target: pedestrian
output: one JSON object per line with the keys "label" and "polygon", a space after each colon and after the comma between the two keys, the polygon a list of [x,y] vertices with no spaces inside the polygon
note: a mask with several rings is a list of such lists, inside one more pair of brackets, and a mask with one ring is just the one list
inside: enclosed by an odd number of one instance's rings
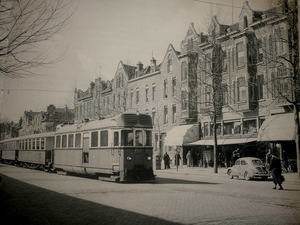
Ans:
{"label": "pedestrian", "polygon": [[232,157],[231,162],[232,160],[232,166],[235,165],[235,161],[240,157],[239,148],[237,148],[237,149],[233,151]]}
{"label": "pedestrian", "polygon": [[165,169],[169,169],[170,167],[170,158],[167,152],[166,151],[163,157],[165,166]]}
{"label": "pedestrian", "polygon": [[180,154],[177,150],[176,152],[175,157],[175,161],[177,168],[179,166],[181,158]]}
{"label": "pedestrian", "polygon": [[283,150],[282,156],[283,166],[285,170],[285,172],[288,172],[288,158],[285,150]]}
{"label": "pedestrian", "polygon": [[207,158],[205,158],[204,161],[204,167],[207,168],[207,164],[208,164]]}
{"label": "pedestrian", "polygon": [[191,151],[188,151],[187,156],[186,154],[187,163],[187,167],[191,167],[193,162],[192,159],[193,161]]}
{"label": "pedestrian", "polygon": [[220,152],[218,155],[218,167],[220,167],[221,169],[222,165],[222,155]]}
{"label": "pedestrian", "polygon": [[266,168],[270,171],[269,167],[270,165],[271,159],[272,157],[271,150],[269,149],[266,155]]}
{"label": "pedestrian", "polygon": [[279,190],[283,190],[282,184],[281,173],[281,164],[280,160],[275,153],[274,155],[273,153],[271,160],[269,169],[271,172],[274,184],[275,184],[275,187],[272,189],[276,189],[278,184],[280,188],[279,189]]}

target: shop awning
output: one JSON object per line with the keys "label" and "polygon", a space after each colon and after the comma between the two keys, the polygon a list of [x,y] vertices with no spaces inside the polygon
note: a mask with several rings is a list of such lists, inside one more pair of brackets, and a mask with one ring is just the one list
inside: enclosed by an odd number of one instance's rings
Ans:
{"label": "shop awning", "polygon": [[[243,144],[251,142],[253,142],[257,141],[257,138],[243,138],[235,139],[229,138],[227,139],[218,139],[217,142],[218,145],[222,145],[239,144]],[[206,146],[214,145],[214,140],[210,139],[206,140],[200,140],[187,144],[188,145],[208,145]]]}
{"label": "shop awning", "polygon": [[294,114],[292,113],[288,113],[286,114],[282,114],[271,116],[264,121],[258,133],[258,141],[288,141],[295,140],[295,129]]}
{"label": "shop awning", "polygon": [[199,139],[199,128],[198,124],[193,124],[195,125],[187,125],[177,126],[171,129],[167,134],[164,145],[167,146],[174,146],[179,145],[181,146],[187,143],[193,142]]}

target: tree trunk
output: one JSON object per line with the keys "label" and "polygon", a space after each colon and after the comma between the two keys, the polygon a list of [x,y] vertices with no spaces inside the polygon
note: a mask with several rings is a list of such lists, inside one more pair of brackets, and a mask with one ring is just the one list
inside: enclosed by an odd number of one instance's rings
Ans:
{"label": "tree trunk", "polygon": [[218,168],[217,153],[217,134],[216,130],[217,131],[216,121],[217,115],[216,117],[216,112],[213,112],[213,130],[214,146],[214,173],[218,173]]}
{"label": "tree trunk", "polygon": [[298,175],[298,179],[300,179],[300,134],[299,117],[299,111],[297,105],[294,105],[294,112],[295,128],[295,138],[296,150],[297,162],[297,166],[298,170],[297,171]]}

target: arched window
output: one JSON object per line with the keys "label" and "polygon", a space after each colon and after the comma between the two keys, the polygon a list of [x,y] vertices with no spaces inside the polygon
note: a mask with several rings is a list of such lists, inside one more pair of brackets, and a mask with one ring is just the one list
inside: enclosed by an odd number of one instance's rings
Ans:
{"label": "arched window", "polygon": [[244,28],[244,29],[248,27],[248,23],[247,16],[244,16],[243,20]]}
{"label": "arched window", "polygon": [[168,57],[167,65],[168,63],[167,68],[167,72],[169,72],[167,73],[172,72],[172,56],[171,53]]}

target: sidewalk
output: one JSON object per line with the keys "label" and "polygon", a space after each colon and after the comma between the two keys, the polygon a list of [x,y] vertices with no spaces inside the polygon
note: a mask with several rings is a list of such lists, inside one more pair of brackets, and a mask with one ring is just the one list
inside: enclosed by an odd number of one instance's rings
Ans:
{"label": "sidewalk", "polygon": [[166,169],[154,170],[155,175],[156,174],[161,173],[180,174],[191,175],[207,175],[212,174],[217,175],[228,176],[226,175],[227,171],[227,168],[218,168],[218,173],[214,173],[214,168],[212,167],[206,167],[208,168],[200,167],[188,167],[184,165],[183,167],[179,166],[177,171],[177,169],[176,166],[171,166],[171,168],[170,169]]}
{"label": "sidewalk", "polygon": [[[178,169],[174,166],[170,166],[172,167],[170,169],[166,169],[154,170],[154,174],[156,175],[165,174],[175,174],[194,175],[203,175],[218,176],[227,177],[227,168],[221,167],[223,168],[218,168],[218,173],[214,173],[214,168],[212,167],[205,168],[201,167],[192,167],[188,168],[188,167],[184,165],[183,167],[179,166]],[[285,173],[281,174],[284,175],[287,182],[294,182],[299,184],[300,186],[300,181],[297,173],[293,172],[294,173]]]}

